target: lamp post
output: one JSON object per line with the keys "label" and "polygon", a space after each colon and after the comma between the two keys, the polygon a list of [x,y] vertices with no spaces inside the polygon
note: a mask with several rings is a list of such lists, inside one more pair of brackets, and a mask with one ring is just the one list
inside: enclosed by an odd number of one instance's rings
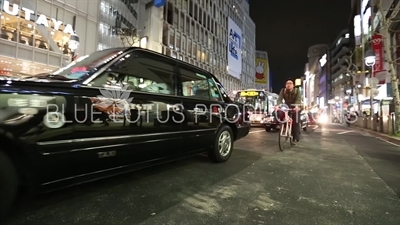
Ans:
{"label": "lamp post", "polygon": [[[365,65],[369,67],[370,67],[370,78],[369,80],[371,81],[371,79],[373,76],[373,67],[376,61],[376,57],[374,52],[371,50],[367,50],[365,53]],[[370,82],[369,81],[370,87],[370,116],[372,116],[373,110],[373,98],[372,87],[373,89],[371,82]]]}
{"label": "lamp post", "polygon": [[352,91],[351,87],[347,89],[346,88],[346,93],[345,100],[346,98],[349,106],[351,102],[351,95]]}
{"label": "lamp post", "polygon": [[71,61],[74,61],[75,53],[75,52],[79,46],[79,38],[76,34],[72,34],[70,37],[70,39],[68,43],[68,45],[71,51]]}

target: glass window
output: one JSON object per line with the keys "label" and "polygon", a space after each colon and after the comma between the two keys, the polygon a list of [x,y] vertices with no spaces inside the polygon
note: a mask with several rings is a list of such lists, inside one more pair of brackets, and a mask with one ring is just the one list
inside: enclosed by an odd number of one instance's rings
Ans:
{"label": "glass window", "polygon": [[180,23],[180,30],[183,31],[184,31],[185,19],[184,15],[185,14],[181,13],[180,21],[179,25]]}
{"label": "glass window", "polygon": [[199,26],[200,25],[196,24],[195,40],[199,40],[199,35],[200,31]]}
{"label": "glass window", "polygon": [[179,33],[176,35],[176,49],[175,47],[176,51],[180,51],[181,49],[181,37]]}
{"label": "glass window", "polygon": [[173,25],[176,27],[177,27],[180,25],[178,24],[179,22],[179,18],[178,11],[175,7],[174,9],[173,21]]}
{"label": "glass window", "polygon": [[200,40],[200,44],[203,44],[204,42],[204,32],[203,28],[200,28],[200,32],[199,35],[200,39],[198,40]]}
{"label": "glass window", "polygon": [[97,87],[105,87],[120,88],[124,87],[128,90],[170,95],[175,95],[176,86],[174,80],[174,66],[155,58],[144,56],[146,55],[130,55],[128,54],[112,66],[103,74],[94,80],[90,85]]}
{"label": "glass window", "polygon": [[195,25],[194,21],[191,21],[190,34],[191,37],[194,37]]}
{"label": "glass window", "polygon": [[169,40],[170,44],[169,42],[169,47],[173,49],[175,48],[175,34],[174,30],[171,29],[169,32],[170,37]]}
{"label": "glass window", "polygon": [[182,0],[182,7],[183,11],[187,11],[188,7],[188,0]]}
{"label": "glass window", "polygon": [[182,52],[186,53],[186,43],[187,45],[186,40],[186,36],[182,36]]}
{"label": "glass window", "polygon": [[198,55],[197,50],[197,44],[195,43],[192,44],[193,48],[193,52],[192,50],[193,58],[196,59],[197,59],[197,53]]}
{"label": "glass window", "polygon": [[212,78],[209,77],[199,72],[192,70],[181,69],[182,85],[183,91],[182,89],[183,96],[190,97],[207,100],[214,100],[219,101],[221,98],[218,88]]}
{"label": "glass window", "polygon": [[192,50],[192,44],[191,40],[188,40],[188,53],[190,57],[192,53],[193,48]]}
{"label": "glass window", "polygon": [[[54,7],[53,10],[59,14],[52,19],[47,18],[43,13],[36,17],[32,14],[22,11],[15,15],[9,14],[6,12],[2,12],[0,20],[0,38],[42,49],[60,52],[70,55],[71,49],[69,45],[70,35],[73,32],[71,24],[73,16],[69,13],[64,21],[64,10]],[[11,4],[10,9],[15,1],[11,1],[10,4]],[[41,8],[42,11],[46,11],[46,9]],[[46,13],[44,14],[48,15],[51,13]]]}
{"label": "glass window", "polygon": [[190,18],[188,17],[186,17],[186,25],[185,23],[186,29],[186,33],[188,34],[192,33],[190,31],[190,24],[191,26],[190,22]]}

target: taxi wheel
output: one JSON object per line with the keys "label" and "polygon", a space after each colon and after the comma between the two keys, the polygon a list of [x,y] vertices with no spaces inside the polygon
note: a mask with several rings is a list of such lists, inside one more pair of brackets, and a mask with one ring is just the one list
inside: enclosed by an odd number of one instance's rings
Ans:
{"label": "taxi wheel", "polygon": [[266,132],[271,132],[271,127],[265,127]]}
{"label": "taxi wheel", "polygon": [[208,155],[211,160],[215,162],[220,163],[227,161],[230,157],[232,153],[233,149],[234,141],[234,136],[231,128],[227,125],[222,125],[218,131],[216,137],[215,143],[213,148],[208,152]]}

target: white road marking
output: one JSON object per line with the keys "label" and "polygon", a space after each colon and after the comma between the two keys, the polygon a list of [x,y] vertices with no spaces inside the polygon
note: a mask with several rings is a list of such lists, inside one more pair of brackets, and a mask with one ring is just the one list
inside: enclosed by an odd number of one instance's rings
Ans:
{"label": "white road marking", "polygon": [[343,132],[338,133],[340,136],[340,134],[344,134],[349,133],[354,131],[345,131]]}
{"label": "white road marking", "polygon": [[397,147],[400,147],[400,145],[398,145],[389,141],[379,137],[376,137],[376,139],[380,140],[387,143]]}
{"label": "white road marking", "polygon": [[258,130],[254,131],[250,131],[249,134],[263,132],[267,132],[264,130]]}

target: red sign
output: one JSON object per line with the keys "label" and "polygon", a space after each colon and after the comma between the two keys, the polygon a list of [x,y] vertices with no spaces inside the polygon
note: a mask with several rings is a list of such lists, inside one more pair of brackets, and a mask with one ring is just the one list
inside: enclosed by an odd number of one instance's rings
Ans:
{"label": "red sign", "polygon": [[377,72],[383,71],[384,69],[383,50],[383,39],[382,35],[377,34],[377,35],[372,36],[372,50],[374,51],[376,59],[373,69],[373,76],[375,77]]}

